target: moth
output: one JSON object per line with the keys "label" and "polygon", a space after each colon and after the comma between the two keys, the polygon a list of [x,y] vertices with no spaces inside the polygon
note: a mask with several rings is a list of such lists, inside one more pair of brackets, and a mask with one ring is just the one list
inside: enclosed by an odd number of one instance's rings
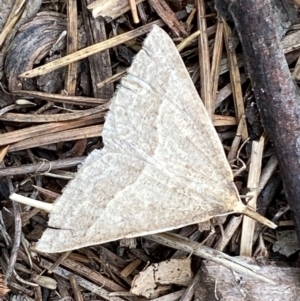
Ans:
{"label": "moth", "polygon": [[212,217],[232,213],[243,213],[270,227],[277,226],[243,204],[234,185],[232,172],[217,134],[180,56],[171,38],[160,27],[154,26],[145,41],[142,50],[138,53],[111,102],[102,133],[104,149],[91,152],[73,180],[67,185],[62,194],[53,205],[47,204],[45,209],[51,212],[49,219],[49,227],[45,231],[35,247],[40,251],[49,253],[65,251],[125,238],[147,235],[167,231],[208,220]]}

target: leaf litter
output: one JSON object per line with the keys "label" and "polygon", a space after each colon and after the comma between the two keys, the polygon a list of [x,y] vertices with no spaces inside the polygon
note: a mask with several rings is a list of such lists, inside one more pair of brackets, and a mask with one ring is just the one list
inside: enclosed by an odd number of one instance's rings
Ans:
{"label": "leaf litter", "polygon": [[[45,269],[52,270],[57,280],[57,290],[62,298],[75,295],[92,297],[93,294],[100,296],[104,299],[121,300],[127,299],[134,300],[138,298],[133,295],[129,291],[134,276],[150,263],[159,263],[171,257],[180,251],[183,258],[191,256],[195,259],[192,267],[195,273],[199,270],[199,262],[197,255],[205,258],[209,252],[217,252],[212,249],[208,249],[202,253],[196,249],[202,250],[202,244],[211,247],[215,247],[220,246],[220,240],[223,242],[221,250],[232,255],[239,255],[239,240],[241,229],[238,222],[233,231],[230,222],[235,216],[219,219],[217,218],[208,224],[208,230],[200,232],[197,228],[191,225],[175,231],[177,235],[176,237],[164,235],[159,236],[153,235],[148,237],[136,238],[136,248],[131,249],[119,246],[118,242],[114,242],[88,247],[69,253],[55,256],[50,254],[39,254],[33,245],[44,231],[46,224],[47,214],[43,211],[33,209],[25,206],[21,208],[26,214],[33,212],[29,225],[23,227],[22,231],[24,235],[23,242],[18,252],[17,265],[13,266],[21,277],[14,279],[10,277],[8,283],[14,289],[12,294],[16,294],[22,293],[37,300],[41,300],[41,287],[47,287],[47,284],[38,283],[38,286],[30,285],[30,280],[34,282],[36,278],[32,276],[36,273],[41,273],[41,269]],[[43,158],[49,161],[46,171],[52,169],[51,162],[52,160],[56,162],[56,168],[65,170],[66,166],[71,167],[72,163],[64,166],[64,153],[68,154],[74,145],[68,141],[89,138],[86,149],[86,154],[90,152],[95,148],[102,148],[102,141],[97,138],[101,132],[99,129],[91,135],[88,128],[83,121],[78,127],[78,135],[72,132],[68,132],[62,127],[58,130],[58,134],[63,138],[60,140],[49,136],[48,142],[44,137],[47,136],[51,128],[46,126],[56,119],[47,120],[45,117],[45,127],[42,131],[36,131],[36,136],[32,136],[28,135],[28,141],[32,140],[32,144],[28,143],[24,145],[23,150],[16,149],[11,151],[9,148],[13,148],[18,142],[9,143],[8,154],[4,160],[5,168],[0,172],[4,177],[9,174],[15,174],[9,170],[18,166],[19,170],[19,176],[16,175],[7,184],[14,187],[14,191],[23,195],[28,196],[49,202],[53,202],[53,198],[46,197],[41,194],[37,197],[38,193],[34,190],[32,185],[36,185],[54,192],[59,191],[67,184],[60,180],[50,179],[42,173],[38,171],[40,166],[45,166],[45,163],[38,162]],[[248,193],[242,191],[246,189],[246,181],[249,170],[249,162],[253,162],[253,155],[249,150],[250,143],[246,143],[242,149],[240,144],[246,140],[242,131],[238,134],[236,126],[239,120],[233,113],[233,108],[230,93],[220,104],[213,117],[214,125],[218,119],[219,121],[216,128],[222,144],[215,140],[213,144],[207,148],[207,152],[211,152],[218,144],[217,150],[224,148],[226,153],[229,152],[234,159],[230,161],[232,167],[238,169],[242,166],[241,161],[246,162],[246,168],[239,176],[234,179],[241,195]],[[215,34],[216,30],[223,31],[213,24],[213,19],[207,19],[212,26],[208,28],[208,42],[215,47],[213,57],[216,67],[216,77],[215,81],[219,82],[218,93],[215,98],[222,94],[222,89],[228,89],[227,85],[231,83],[226,75],[228,68],[224,56],[224,50],[222,45],[220,35]],[[89,108],[90,104],[84,103],[84,99],[80,94],[74,96],[74,104],[61,106],[57,108],[50,104],[46,110],[38,115],[50,114],[63,115],[61,120],[71,120],[66,116],[73,112],[68,113],[64,108],[78,111],[75,121],[85,120],[90,114],[84,112]],[[11,138],[18,131],[30,130],[34,134],[34,129],[42,125],[32,125],[32,120],[34,120],[36,113],[31,109],[22,110],[23,117],[19,121],[18,116],[14,119],[3,121],[5,126],[5,131],[9,133]],[[199,90],[199,77],[207,76],[203,70],[199,73],[198,64],[196,59],[197,53],[197,45],[196,40],[192,40],[181,52],[187,67],[188,72]],[[275,240],[275,235],[273,230],[267,230],[256,223],[255,228],[258,234],[254,235],[256,243],[254,244],[254,253],[259,254],[266,254],[267,246],[272,246]],[[262,175],[267,174],[267,180],[262,178],[256,180],[258,187],[247,187],[251,191],[261,190],[268,187],[268,179],[272,178],[272,174],[277,170],[273,167],[268,175],[269,166],[267,161],[271,161],[272,149],[269,144],[265,144],[263,150],[265,157],[260,158],[262,167],[257,170],[262,170]],[[144,25],[140,24],[131,32],[128,27],[124,37],[118,43],[118,34],[113,43],[106,43],[104,47],[99,47],[107,54],[110,47],[119,47],[115,44],[122,43],[126,43],[131,39],[136,39],[136,44],[144,40],[138,37],[145,33],[149,32],[153,25],[140,30]],[[161,297],[156,296],[157,300],[165,297],[169,300],[180,300],[180,295],[184,298],[190,287],[185,290],[170,284],[169,288],[163,291]],[[192,10],[188,16],[184,8],[186,7],[181,7],[182,11],[178,11],[173,15],[182,20],[183,24],[190,25],[189,34],[193,33],[192,26],[195,20],[195,11]],[[149,6],[146,2],[138,5],[138,12],[141,18],[145,15],[149,18],[148,22],[152,21],[160,26],[164,25],[157,16],[155,21],[153,12],[149,14]],[[134,269],[129,275],[125,275],[120,271],[138,258],[141,262],[140,265]],[[108,32],[112,28],[115,35],[121,26],[127,27],[121,23],[116,24],[112,21],[105,23],[102,19],[102,23]],[[284,206],[284,198],[282,194],[279,203],[271,205],[269,209],[268,216],[270,218],[275,215],[278,206]],[[10,217],[5,213],[4,219],[3,230],[11,236],[12,225],[8,226]],[[50,102],[35,96],[34,100],[39,108]],[[21,120],[25,121],[27,115],[28,125],[24,124],[21,129],[16,128],[16,123]],[[41,228],[37,232],[36,236],[30,236],[30,242],[25,238],[29,233],[34,231],[34,228]],[[242,262],[242,266],[246,266],[246,270],[255,270],[259,275],[262,271],[252,266],[248,266]],[[125,127],[121,129],[122,134],[121,138],[126,140],[127,130],[130,135],[129,129]],[[107,62],[110,69],[117,73],[118,71],[112,64],[115,58],[111,57],[112,61]],[[47,291],[53,299],[54,294],[54,290],[48,290],[52,285],[50,280]],[[201,282],[198,282],[192,290],[198,292],[201,287]],[[31,168],[30,175],[26,169],[30,162],[37,169]],[[81,150],[79,154],[74,154],[74,159],[73,166],[77,166],[76,155],[81,156]],[[62,282],[69,288],[68,293],[62,289]],[[172,32],[172,28],[165,27],[163,28],[173,36]],[[187,102],[182,108],[183,112],[189,109]],[[182,37],[173,39],[177,43],[185,39]],[[288,224],[289,220],[288,215],[281,221]],[[60,93],[57,93],[55,103],[59,103]],[[5,208],[10,208],[9,201],[4,201]],[[160,14],[160,18],[169,18],[166,14]],[[74,62],[81,58],[80,55],[76,57],[75,51]],[[9,253],[7,252],[5,257],[8,264]],[[234,106],[243,104],[240,99]],[[92,85],[96,85],[100,82],[93,82],[93,74],[92,76]],[[76,277],[75,284],[74,281],[68,281],[74,276]],[[218,253],[214,253],[211,258],[221,255]],[[124,15],[130,18],[130,10]],[[80,208],[72,208],[72,211],[80,211]],[[236,69],[234,75],[237,71],[239,75],[242,69]],[[76,105],[76,99],[81,101],[80,105]],[[100,126],[104,119],[98,118]],[[65,121],[66,126],[74,121]],[[272,200],[267,200],[267,209]],[[258,204],[258,212],[264,213],[267,211],[261,211]],[[217,178],[211,176],[212,180],[218,182]],[[64,144],[62,152],[60,149],[60,144]],[[50,61],[50,69],[53,70],[53,65]],[[32,243],[33,248],[29,249],[29,243]],[[68,128],[72,128],[76,127],[75,123]],[[87,51],[87,57],[93,53]],[[94,95],[82,95],[89,98]],[[23,156],[30,158],[24,161]],[[176,213],[170,216],[175,219]],[[260,194],[256,199],[260,202]],[[234,93],[237,93],[236,88],[233,88]],[[136,143],[138,143],[141,137],[138,137]],[[196,244],[190,244],[194,239]],[[35,91],[31,91],[34,98]],[[234,97],[234,101],[237,101],[238,97]],[[224,157],[221,164],[225,164]],[[209,47],[204,44],[200,47]],[[48,9],[52,10],[50,3]],[[95,125],[98,121],[95,117]],[[222,186],[222,182],[216,184]],[[277,185],[276,190],[281,189]],[[11,245],[7,245],[9,251]],[[262,251],[257,253],[255,249]],[[269,256],[272,260],[272,252]],[[270,278],[266,274],[265,279]],[[176,253],[173,248],[178,249]],[[80,83],[77,84],[80,90]],[[243,90],[238,90],[244,93],[244,87]],[[63,102],[63,95],[60,100]],[[210,58],[207,53],[206,58]],[[232,71],[230,65],[228,69]],[[18,89],[21,94],[22,89]],[[209,141],[205,143],[209,146]],[[190,238],[188,241],[184,237]],[[53,262],[57,262],[54,267]],[[76,286],[76,282],[81,287]],[[5,273],[6,268],[2,269]],[[167,274],[164,278],[168,279]],[[79,110],[83,111],[81,115]],[[18,91],[14,91],[15,95]],[[231,120],[229,124],[227,120]],[[84,132],[81,136],[80,132]],[[263,284],[263,280],[259,280]],[[21,237],[15,239],[21,239]]]}

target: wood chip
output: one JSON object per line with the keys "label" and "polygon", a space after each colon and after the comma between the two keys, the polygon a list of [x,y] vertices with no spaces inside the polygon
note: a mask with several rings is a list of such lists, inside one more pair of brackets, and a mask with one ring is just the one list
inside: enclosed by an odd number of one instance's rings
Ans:
{"label": "wood chip", "polygon": [[131,292],[137,295],[141,295],[147,298],[157,298],[161,292],[160,285],[164,285],[164,289],[166,285],[175,284],[180,285],[187,286],[192,279],[191,263],[191,259],[172,259],[166,261],[150,265],[136,276],[135,277],[132,283]]}

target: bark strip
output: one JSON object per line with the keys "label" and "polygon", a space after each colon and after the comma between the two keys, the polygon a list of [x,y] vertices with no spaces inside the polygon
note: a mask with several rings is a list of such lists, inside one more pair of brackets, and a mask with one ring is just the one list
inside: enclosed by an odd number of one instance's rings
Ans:
{"label": "bark strip", "polygon": [[294,216],[294,221],[299,241],[300,239],[300,183],[299,179],[300,165],[300,98],[299,93],[292,79],[284,54],[280,41],[279,35],[277,31],[274,13],[271,6],[270,0],[232,0],[229,6],[229,11],[233,18],[241,40],[250,78],[264,126],[275,148],[278,159],[288,201]]}

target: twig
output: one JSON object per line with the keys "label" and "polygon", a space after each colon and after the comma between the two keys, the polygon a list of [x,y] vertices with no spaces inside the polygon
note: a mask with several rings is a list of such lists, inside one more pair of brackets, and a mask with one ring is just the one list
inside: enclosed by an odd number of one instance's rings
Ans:
{"label": "twig", "polygon": [[236,0],[229,3],[229,9],[236,25],[242,44],[253,89],[265,128],[274,146],[279,163],[287,199],[293,214],[298,238],[300,241],[300,188],[299,181],[300,159],[299,143],[300,129],[300,96],[292,79],[288,65],[286,61],[277,30],[277,24],[271,2],[270,0],[259,1],[255,0],[244,1],[242,0]]}
{"label": "twig", "polygon": [[183,295],[180,299],[180,301],[188,301],[192,300],[195,290],[197,285],[200,285],[201,277],[202,272],[200,268],[199,268],[196,274]]}
{"label": "twig", "polygon": [[[124,299],[117,297],[109,297],[109,292],[101,286],[103,284],[97,285],[77,275],[75,275],[67,270],[60,267],[56,267],[53,272],[54,273],[66,279],[69,279],[71,275],[75,276],[78,284],[82,287],[90,291],[106,300],[113,301],[124,301]],[[40,264],[43,268],[47,268],[46,269],[50,268],[52,264],[48,261],[42,258]]]}
{"label": "twig", "polygon": [[154,241],[169,247],[183,250],[185,251],[220,264],[239,273],[254,277],[255,278],[265,282],[275,284],[272,280],[265,277],[261,275],[251,267],[249,265],[242,263],[231,257],[221,252],[195,242],[172,233],[163,233],[147,236],[147,238]]}
{"label": "twig", "polygon": [[20,248],[21,239],[22,231],[22,224],[19,206],[20,205],[15,202],[13,202],[13,208],[15,225],[14,234],[14,240],[8,265],[5,277],[5,282],[7,282],[13,274],[14,268],[14,266],[17,260],[19,248]]}
{"label": "twig", "polygon": [[44,161],[40,163],[21,166],[19,167],[9,167],[0,169],[0,177],[19,175],[38,172],[42,173],[43,172],[50,170],[52,170],[68,168],[76,166],[81,163],[86,159],[86,155],[81,157],[77,157],[65,159],[61,159],[56,161]]}

